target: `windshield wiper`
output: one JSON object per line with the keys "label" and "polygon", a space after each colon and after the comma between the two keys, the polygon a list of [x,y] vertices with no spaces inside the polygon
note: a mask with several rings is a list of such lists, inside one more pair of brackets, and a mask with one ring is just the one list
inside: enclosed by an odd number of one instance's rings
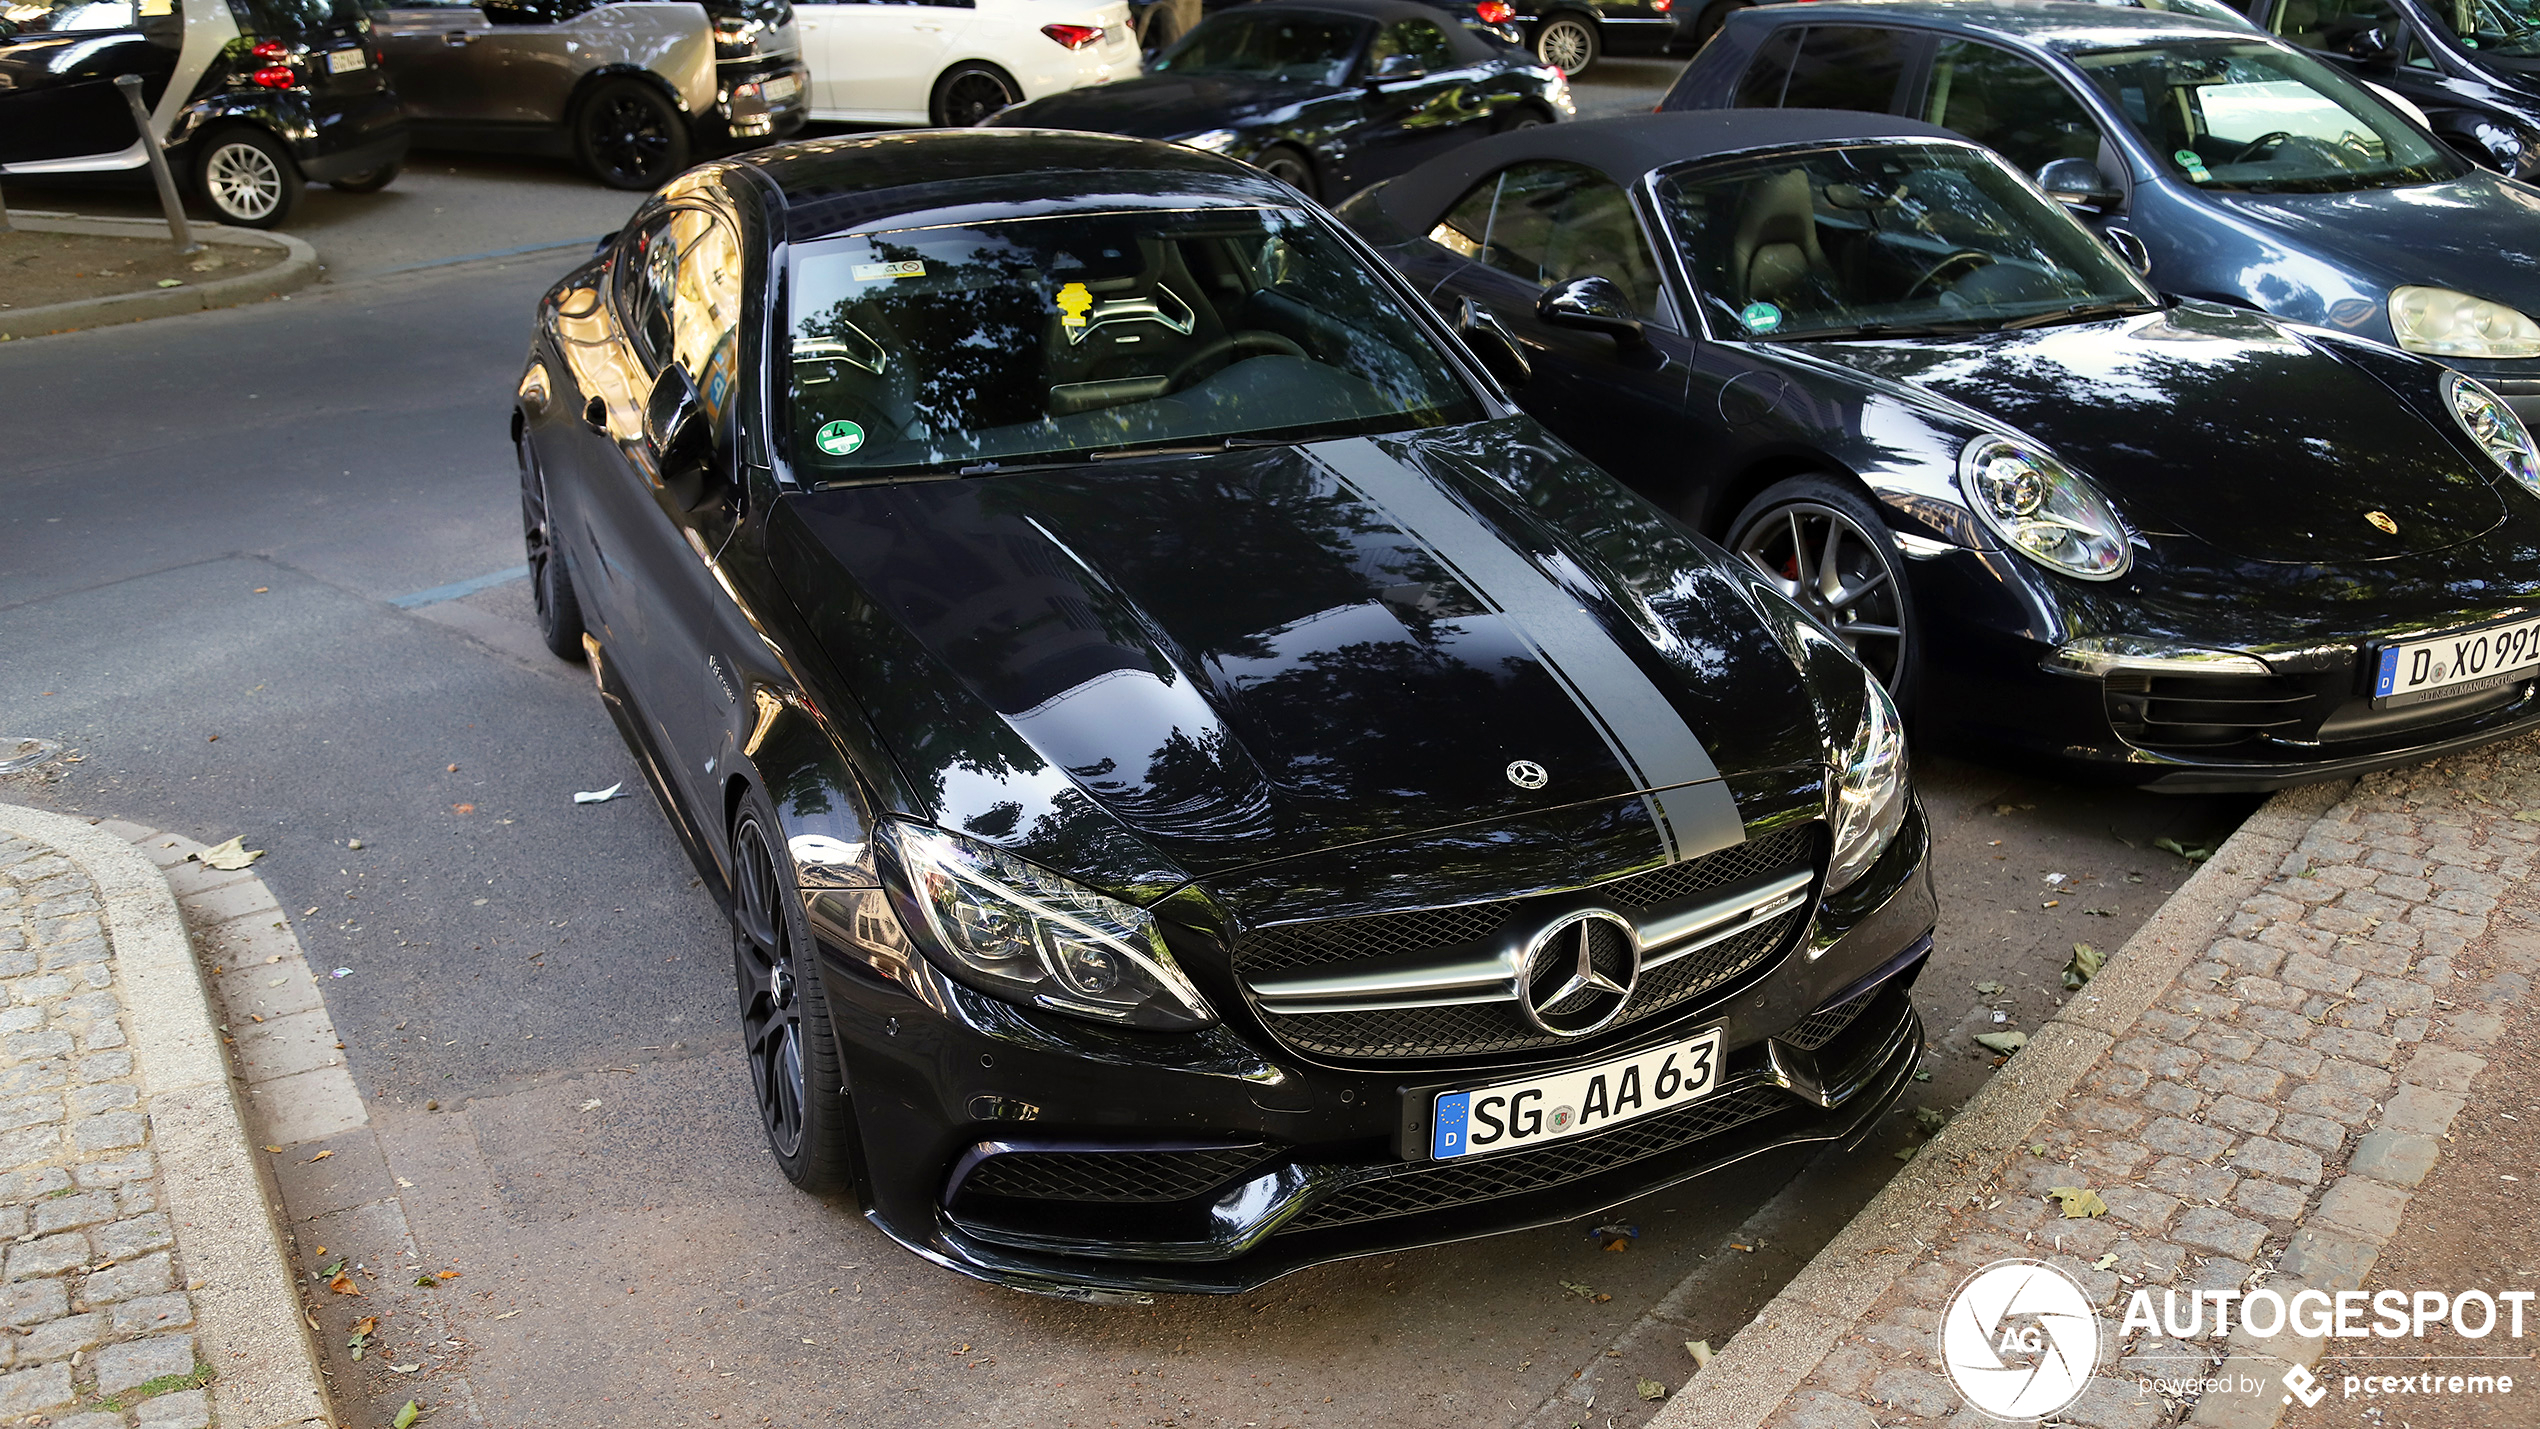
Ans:
{"label": "windshield wiper", "polygon": [[1833,339],[1963,335],[1994,330],[1991,325],[1973,321],[1918,323],[1899,323],[1876,321],[1858,324],[1848,328],[1830,328],[1779,335],[1791,339]]}
{"label": "windshield wiper", "polygon": [[2000,330],[2017,330],[2096,318],[2135,315],[2152,310],[2138,303],[2081,302],[2069,305],[2061,309],[2005,321],[1998,325]]}
{"label": "windshield wiper", "polygon": [[1096,462],[1131,459],[1154,456],[1214,454],[1232,450],[1293,445],[1296,439],[1243,436],[1229,436],[1196,443],[1184,442],[1102,449],[1087,453],[1083,459]]}

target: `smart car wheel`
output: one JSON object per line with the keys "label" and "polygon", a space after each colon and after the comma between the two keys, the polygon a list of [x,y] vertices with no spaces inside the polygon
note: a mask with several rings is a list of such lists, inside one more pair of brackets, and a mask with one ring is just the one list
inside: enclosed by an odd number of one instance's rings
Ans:
{"label": "smart car wheel", "polygon": [[687,167],[691,148],[687,122],[664,95],[638,80],[618,79],[606,82],[590,94],[578,113],[575,131],[578,155],[584,169],[606,186],[623,190],[651,190]]}
{"label": "smart car wheel", "polygon": [[932,118],[938,127],[971,127],[995,112],[1018,102],[1021,96],[1013,80],[995,66],[967,61],[951,68],[938,82],[932,106]]}
{"label": "smart car wheel", "polygon": [[234,127],[218,131],[203,144],[195,167],[198,186],[223,223],[266,229],[277,227],[289,217],[304,190],[304,182],[296,166],[278,142],[254,128]]}
{"label": "smart car wheel", "polygon": [[402,164],[391,162],[372,169],[340,177],[331,181],[331,186],[342,192],[357,194],[375,193],[389,186],[400,173]]}
{"label": "smart car wheel", "polygon": [[1884,522],[1863,497],[1828,479],[1804,476],[1779,483],[1751,501],[1733,524],[1727,544],[1734,552],[1840,637],[1903,705],[1914,673],[1913,612],[1901,556]]}
{"label": "smart car wheel", "polygon": [[1310,163],[1300,151],[1284,146],[1272,146],[1254,159],[1255,166],[1271,176],[1297,189],[1311,199],[1319,197],[1314,174]]}
{"label": "smart car wheel", "polygon": [[543,477],[534,453],[524,436],[518,444],[526,560],[542,642],[559,658],[578,662],[586,658],[581,642],[585,628],[570,574],[553,538]]}
{"label": "smart car wheel", "polygon": [[1560,14],[1541,23],[1534,38],[1534,52],[1541,62],[1568,75],[1580,74],[1594,63],[1599,53],[1598,33],[1590,22],[1574,14]]}
{"label": "smart car wheel", "polygon": [[848,1180],[847,1115],[839,1058],[788,857],[776,833],[777,824],[764,796],[753,788],[746,796],[732,837],[734,956],[744,1043],[756,1101],[772,1155],[787,1178],[800,1189],[814,1193],[837,1189]]}

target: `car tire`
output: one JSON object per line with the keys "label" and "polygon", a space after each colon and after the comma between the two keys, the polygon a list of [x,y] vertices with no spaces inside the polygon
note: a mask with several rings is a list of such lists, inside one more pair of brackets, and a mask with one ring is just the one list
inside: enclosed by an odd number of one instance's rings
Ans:
{"label": "car tire", "polygon": [[1022,95],[1016,82],[1004,70],[984,62],[966,61],[948,68],[937,82],[930,104],[930,115],[936,127],[972,127],[999,110],[1020,102]]}
{"label": "car tire", "polygon": [[401,173],[402,163],[391,162],[366,171],[340,177],[331,181],[331,186],[339,191],[354,194],[367,194],[379,192],[389,186]]}
{"label": "car tire", "polygon": [[1494,122],[1493,133],[1499,133],[1544,126],[1553,122],[1545,112],[1531,104],[1519,104],[1502,113]]}
{"label": "car tire", "polygon": [[1291,146],[1282,144],[1269,146],[1251,161],[1255,167],[1298,190],[1311,199],[1319,199],[1319,187],[1311,162],[1303,152]]}
{"label": "car tire", "polygon": [[541,641],[558,658],[579,663],[588,658],[581,642],[586,628],[567,563],[556,541],[542,469],[524,433],[518,443],[526,560]]}
{"label": "car tire", "polygon": [[745,1054],[768,1148],[786,1178],[802,1191],[819,1195],[844,1188],[851,1181],[851,1109],[810,932],[780,828],[767,797],[754,786],[745,793],[732,830],[734,956]]}
{"label": "car tire", "polygon": [[[1725,546],[1842,639],[1885,685],[1902,709],[1910,709],[1912,691],[1919,674],[1920,644],[1904,557],[1872,501],[1850,486],[1825,476],[1802,476],[1779,482],[1752,499],[1730,525]],[[1829,537],[1834,545],[1830,567],[1826,548]]]}
{"label": "car tire", "polygon": [[1599,34],[1593,21],[1575,12],[1557,12],[1539,23],[1532,38],[1531,49],[1540,62],[1570,77],[1582,73],[1594,64],[1601,51]]}
{"label": "car tire", "polygon": [[291,216],[306,186],[300,171],[281,144],[263,131],[242,125],[232,125],[215,130],[199,142],[193,169],[196,187],[223,224],[262,229],[276,228]]}
{"label": "car tire", "polygon": [[1696,50],[1710,41],[1724,25],[1731,14],[1752,7],[1756,0],[1712,0],[1696,19],[1692,31],[1691,40]]}
{"label": "car tire", "polygon": [[576,157],[587,174],[609,187],[630,192],[654,189],[689,166],[692,140],[687,120],[665,94],[638,79],[615,78],[597,85],[576,109],[573,129]]}

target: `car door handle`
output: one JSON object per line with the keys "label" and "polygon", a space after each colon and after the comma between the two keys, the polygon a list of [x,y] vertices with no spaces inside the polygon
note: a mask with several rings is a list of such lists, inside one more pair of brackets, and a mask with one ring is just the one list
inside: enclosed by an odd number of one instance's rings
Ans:
{"label": "car door handle", "polygon": [[463,46],[471,42],[474,36],[471,32],[446,32],[444,37],[446,45],[453,46]]}
{"label": "car door handle", "polygon": [[583,413],[583,419],[586,425],[595,432],[605,434],[608,429],[606,404],[602,398],[593,397],[587,403]]}

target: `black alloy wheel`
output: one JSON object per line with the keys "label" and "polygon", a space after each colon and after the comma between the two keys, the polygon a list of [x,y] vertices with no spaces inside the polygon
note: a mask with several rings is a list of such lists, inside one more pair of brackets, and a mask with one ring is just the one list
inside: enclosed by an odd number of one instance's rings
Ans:
{"label": "black alloy wheel", "polygon": [[1779,483],[1749,503],[1730,529],[1729,548],[1840,638],[1904,707],[1917,668],[1913,613],[1902,556],[1889,529],[1866,499],[1832,480],[1802,476]]}
{"label": "black alloy wheel", "polygon": [[1319,198],[1318,188],[1312,166],[1303,153],[1284,145],[1274,145],[1264,151],[1253,160],[1254,166],[1276,179],[1291,186],[1310,198]]}
{"label": "black alloy wheel", "polygon": [[1601,52],[1597,27],[1587,18],[1574,12],[1560,12],[1540,22],[1534,36],[1532,49],[1540,62],[1560,71],[1566,76],[1575,76],[1592,66]]}
{"label": "black alloy wheel", "polygon": [[1022,99],[1018,87],[1010,77],[994,66],[978,62],[966,62],[953,66],[938,80],[932,104],[932,118],[937,127],[970,127]]}
{"label": "black alloy wheel", "polygon": [[401,173],[402,163],[392,162],[367,170],[343,176],[331,181],[331,186],[342,193],[365,194],[378,192],[386,188]]}
{"label": "black alloy wheel", "polygon": [[610,188],[632,191],[653,189],[689,166],[690,138],[687,122],[665,95],[642,81],[621,77],[604,82],[586,98],[576,115],[575,139],[578,158],[587,172]]}
{"label": "black alloy wheel", "polygon": [[744,1044],[757,1105],[770,1150],[787,1179],[806,1193],[838,1189],[849,1180],[847,1106],[841,1069],[789,857],[782,849],[777,824],[764,796],[753,788],[745,798],[732,840],[734,958]]}
{"label": "black alloy wheel", "polygon": [[587,658],[582,643],[585,626],[570,573],[554,539],[542,470],[524,433],[517,445],[527,564],[542,642],[559,658],[580,663]]}
{"label": "black alloy wheel", "polygon": [[262,229],[276,228],[290,217],[306,185],[301,173],[279,142],[260,130],[236,124],[215,130],[200,146],[195,165],[196,184],[222,223]]}

